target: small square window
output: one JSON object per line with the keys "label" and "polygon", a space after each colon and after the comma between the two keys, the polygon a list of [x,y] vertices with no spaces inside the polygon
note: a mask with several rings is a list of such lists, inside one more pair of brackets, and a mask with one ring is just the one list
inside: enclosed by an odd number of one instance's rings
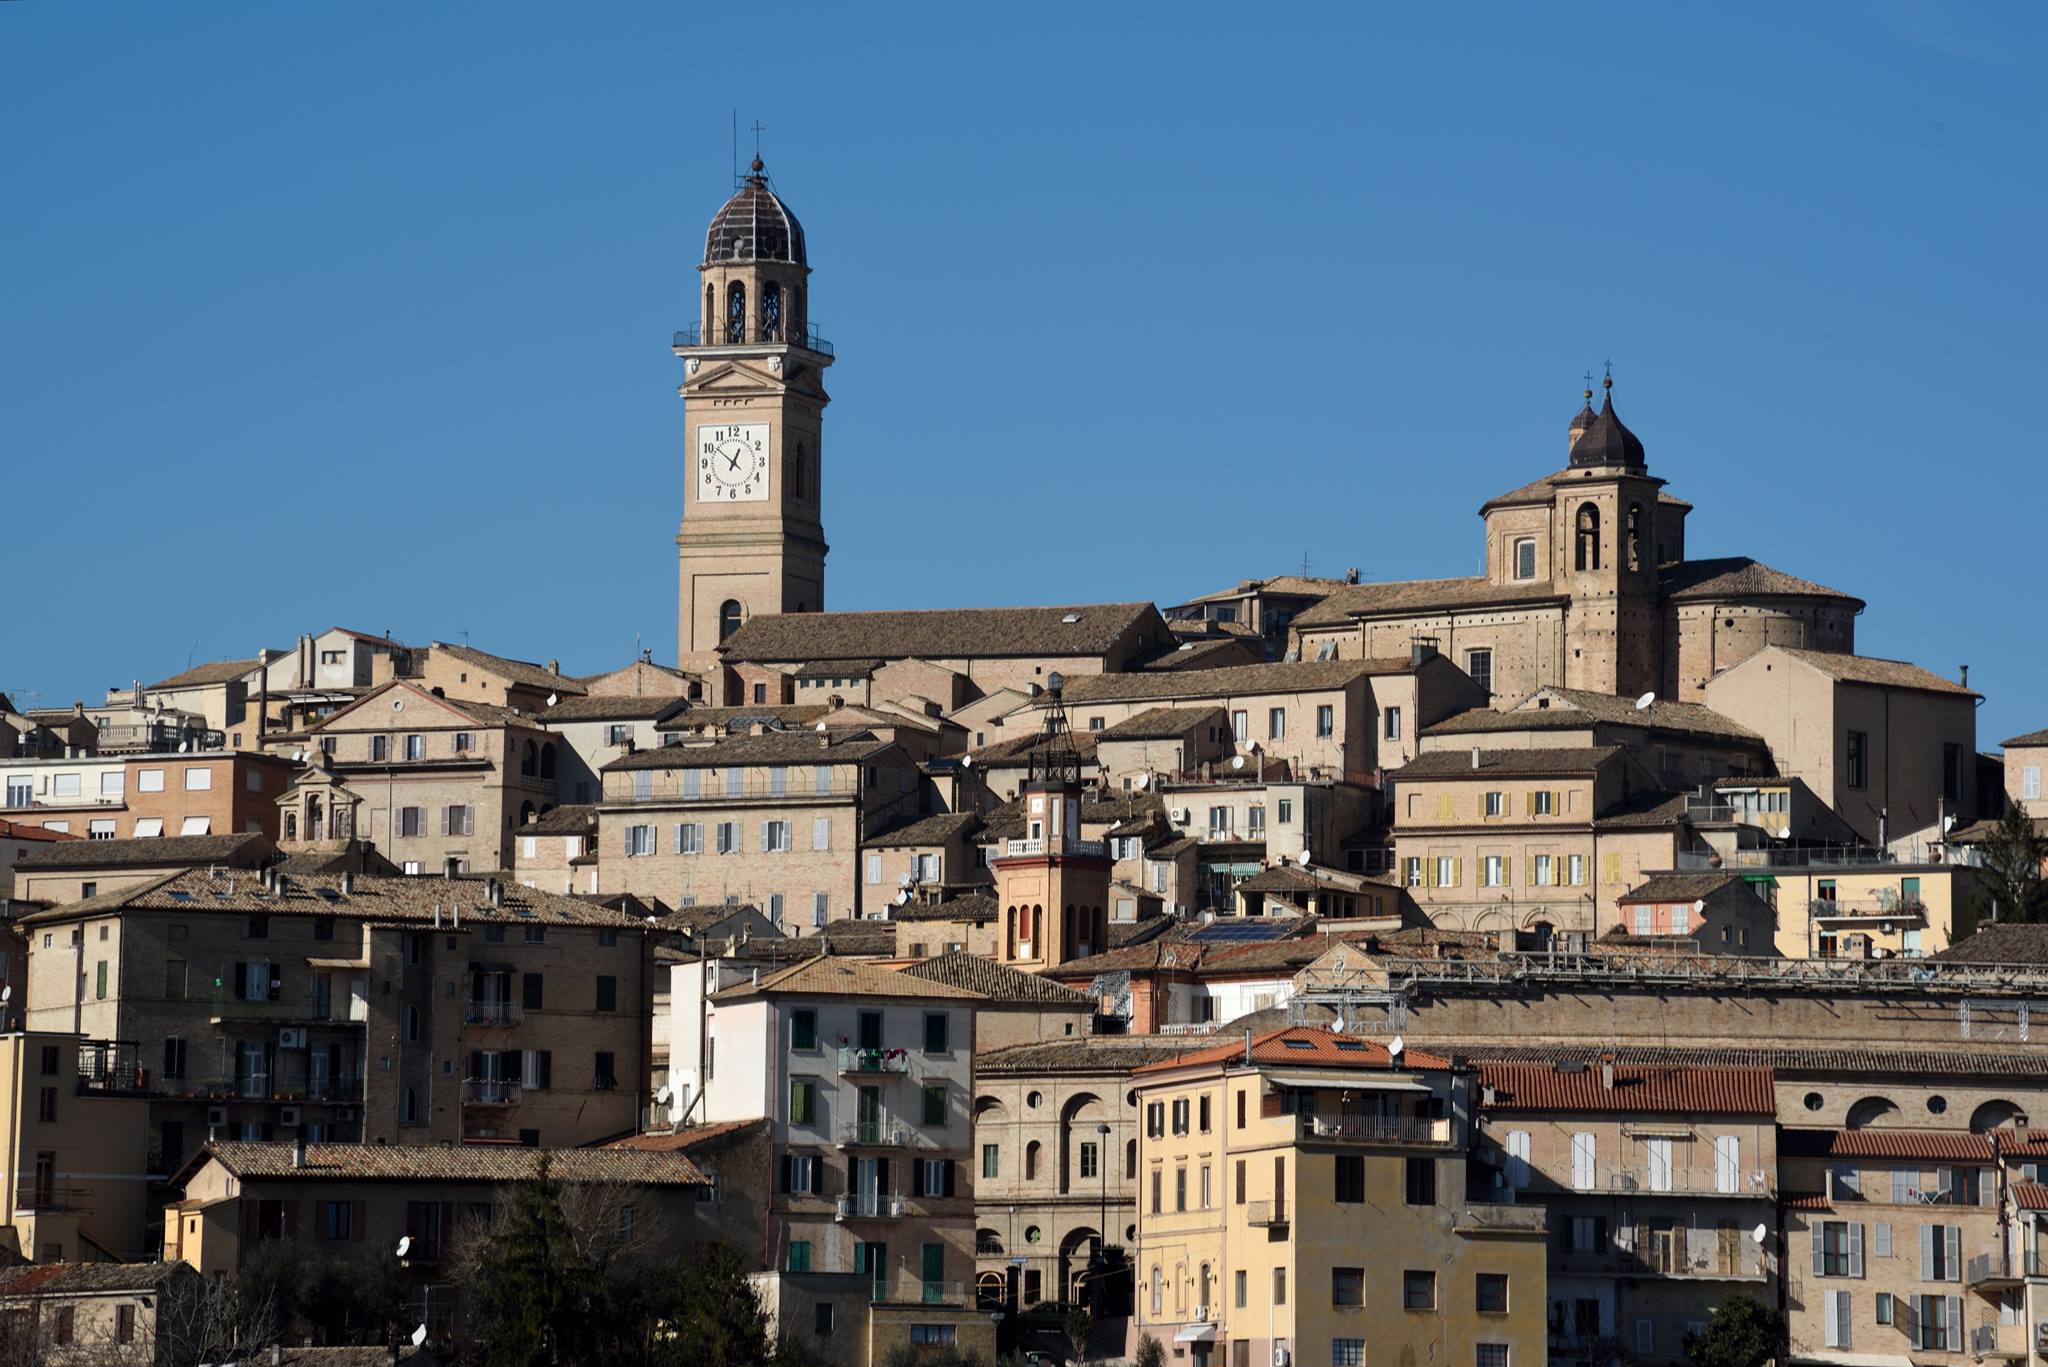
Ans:
{"label": "small square window", "polygon": [[1403,1275],[1403,1308],[1409,1310],[1430,1310],[1436,1307],[1436,1281],[1435,1272],[1426,1270],[1404,1270]]}

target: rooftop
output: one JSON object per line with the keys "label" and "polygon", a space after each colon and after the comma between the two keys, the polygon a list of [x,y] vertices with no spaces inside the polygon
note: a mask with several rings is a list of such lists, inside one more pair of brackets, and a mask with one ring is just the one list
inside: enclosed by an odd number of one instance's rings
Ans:
{"label": "rooftop", "polygon": [[734,985],[714,994],[714,1001],[724,1004],[757,996],[845,996],[887,999],[929,999],[980,1000],[981,994],[973,990],[877,966],[864,961],[838,957],[836,953],[807,959],[762,977],[759,982]]}
{"label": "rooftop", "polygon": [[557,703],[534,715],[533,720],[549,724],[643,720],[654,720],[662,717],[688,701],[680,694],[666,696],[644,695],[593,695],[561,698]]}
{"label": "rooftop", "polygon": [[563,1182],[614,1182],[650,1185],[704,1185],[708,1179],[685,1154],[616,1148],[536,1149],[512,1145],[308,1144],[303,1167],[294,1161],[294,1144],[215,1140],[201,1151],[242,1179],[339,1180],[387,1180],[433,1182],[514,1182],[532,1178],[545,1157],[552,1177]]}
{"label": "rooftop", "polygon": [[1083,676],[1069,680],[1063,697],[1069,705],[1115,701],[1162,700],[1306,692],[1339,689],[1367,676],[1410,673],[1414,667],[1406,655],[1387,659],[1277,662],[1233,666],[1215,669],[1187,669]]}
{"label": "rooftop", "polygon": [[1352,1069],[1446,1070],[1450,1065],[1446,1058],[1413,1050],[1404,1050],[1397,1061],[1381,1041],[1339,1034],[1319,1027],[1293,1026],[1254,1036],[1248,1044],[1242,1039],[1191,1051],[1176,1058],[1140,1067],[1133,1072],[1146,1073],[1186,1067],[1220,1065],[1226,1067],[1243,1064]]}
{"label": "rooftop", "polygon": [[573,677],[565,675],[542,664],[499,656],[465,645],[434,641],[430,648],[433,653],[453,659],[498,676],[514,684],[546,689],[563,697],[585,693],[583,685]]}
{"label": "rooftop", "polygon": [[1387,776],[1396,781],[1466,777],[1580,775],[1594,773],[1603,763],[1624,752],[1620,746],[1597,746],[1495,750],[1479,749],[1477,765],[1471,753],[1463,750],[1435,751],[1422,754]]}
{"label": "rooftop", "polygon": [[942,985],[966,989],[999,1004],[1029,1004],[1078,1008],[1092,1006],[1092,997],[1037,974],[1026,973],[978,955],[955,951],[905,967],[901,973]]}
{"label": "rooftop", "polygon": [[[864,727],[847,730],[791,730],[727,736],[711,741],[683,741],[635,751],[600,766],[603,772],[639,770],[728,768],[758,765],[779,766],[857,763],[891,748],[895,742],[877,738]],[[791,792],[800,792],[802,784],[792,784]]]}
{"label": "rooftop", "polygon": [[1774,652],[1806,665],[1839,682],[1908,689],[1972,699],[1980,696],[1974,690],[1905,661],[1771,646],[1759,655],[1767,655]]}
{"label": "rooftop", "polygon": [[1587,728],[1600,724],[1645,728],[1689,735],[1758,741],[1762,738],[1751,729],[1702,705],[1655,699],[1648,708],[1638,708],[1637,699],[1588,691],[1550,687],[1539,691],[1503,710],[1480,707],[1458,713],[1425,729],[1424,735],[1436,735]]}
{"label": "rooftop", "polygon": [[1689,902],[1706,898],[1733,884],[1746,884],[1746,880],[1734,874],[1725,872],[1654,873],[1641,885],[1625,893],[1619,900],[1620,904]]}
{"label": "rooftop", "polygon": [[1639,1114],[1693,1114],[1775,1116],[1777,1108],[1771,1071],[1760,1067],[1662,1067],[1633,1064],[1614,1064],[1611,1088],[1600,1062],[1556,1064],[1481,1063],[1480,1082],[1492,1092],[1484,1107],[1491,1111],[1629,1112]]}
{"label": "rooftop", "polygon": [[719,647],[727,660],[791,663],[830,659],[868,662],[915,657],[933,659],[1039,656],[1092,656],[1106,654],[1150,619],[1157,621],[1156,636],[1163,640],[1166,631],[1151,602],[1087,605],[759,615],[745,622]]}
{"label": "rooftop", "polygon": [[1187,707],[1153,707],[1094,733],[1098,741],[1130,741],[1179,739],[1190,731],[1205,725],[1221,725],[1224,719],[1224,711],[1219,705]]}
{"label": "rooftop", "polygon": [[230,682],[252,672],[261,666],[261,660],[251,659],[216,661],[195,666],[146,687],[146,691],[166,690],[199,687]]}
{"label": "rooftop", "polygon": [[23,853],[14,865],[18,870],[37,871],[66,869],[159,868],[208,864],[233,864],[252,869],[275,851],[271,840],[260,832],[196,836],[139,837],[101,840],[58,841]]}

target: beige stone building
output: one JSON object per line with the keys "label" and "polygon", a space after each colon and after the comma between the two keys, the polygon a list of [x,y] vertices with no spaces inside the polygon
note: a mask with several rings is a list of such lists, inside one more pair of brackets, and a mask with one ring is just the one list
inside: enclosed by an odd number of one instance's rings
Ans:
{"label": "beige stone building", "polygon": [[2037,820],[2048,816],[2048,795],[2044,795],[2042,772],[2048,769],[2048,729],[2012,737],[2003,742],[2004,758],[2003,767],[2007,800]]}
{"label": "beige stone building", "polygon": [[0,1273],[0,1344],[12,1360],[52,1367],[100,1367],[104,1364],[162,1364],[166,1367],[194,1361],[210,1346],[198,1329],[201,1279],[193,1269],[180,1261],[93,1262],[17,1267]]}
{"label": "beige stone building", "polygon": [[22,857],[17,867],[17,895],[30,902],[60,905],[158,880],[173,873],[200,867],[247,871],[250,877],[277,859],[277,848],[269,838],[258,834],[226,834],[136,839],[76,840],[41,845]]}
{"label": "beige stone building", "polygon": [[29,940],[27,1028],[139,1043],[152,1161],[173,1168],[208,1137],[419,1144],[494,1139],[561,1146],[590,1142],[634,1129],[647,1088],[649,960],[643,921],[587,902],[487,879],[297,877],[196,869],[34,914],[22,923]]}
{"label": "beige stone building", "polygon": [[1637,699],[1548,686],[1502,709],[1474,708],[1425,728],[1420,747],[1423,752],[1467,750],[1475,744],[1490,749],[1622,746],[1669,791],[1693,789],[1728,777],[1769,774],[1772,758],[1762,736],[1700,704],[1655,699],[1645,706]]}
{"label": "beige stone building", "polygon": [[1136,1313],[1131,1327],[1179,1347],[1195,1365],[1294,1361],[1348,1365],[1429,1358],[1494,1366],[1543,1358],[1547,1304],[1544,1210],[1538,1206],[1473,1202],[1466,1196],[1471,1080],[1437,1057],[1409,1050],[1396,1059],[1378,1042],[1295,1026],[1140,1067],[1131,1075],[1142,1125],[1137,1152]]}
{"label": "beige stone building", "polygon": [[1097,999],[1044,976],[1012,969],[986,956],[958,949],[903,965],[900,972],[926,981],[965,989],[978,994],[976,1023],[977,1055],[1022,1045],[1089,1038],[1097,1022]]}
{"label": "beige stone building", "polygon": [[652,748],[662,743],[668,718],[687,712],[687,699],[680,695],[599,695],[562,697],[539,713],[533,720],[561,739],[557,759],[557,792],[562,802],[583,805],[596,804],[603,787],[600,772],[608,762],[634,750]]}
{"label": "beige stone building", "polygon": [[598,821],[596,805],[572,804],[556,808],[520,827],[513,837],[510,876],[522,884],[562,894],[599,895]]}
{"label": "beige stone building", "polygon": [[46,1263],[148,1258],[152,1251],[147,1232],[146,1185],[150,1179],[148,1115],[133,1045],[88,1040],[72,1033],[28,1029],[0,1034],[0,1151],[0,1197],[9,1218],[0,1239],[11,1258]]}
{"label": "beige stone building", "polygon": [[1414,638],[1428,638],[1490,694],[1517,699],[1550,685],[1633,697],[1649,690],[1681,701],[1698,701],[1706,679],[1769,644],[1843,653],[1853,650],[1854,616],[1864,605],[1853,597],[1740,557],[1688,559],[1684,525],[1692,505],[1668,493],[1647,468],[1643,443],[1621,423],[1608,396],[1595,414],[1590,395],[1568,427],[1568,466],[1483,504],[1485,573],[1471,577],[1341,586],[1293,618],[1292,638],[1301,658],[1380,658],[1405,652]]}
{"label": "beige stone building", "polygon": [[811,932],[834,919],[879,912],[898,888],[866,882],[860,851],[868,832],[918,813],[923,795],[919,770],[899,746],[864,730],[779,730],[763,726],[748,734],[637,751],[608,763],[598,812],[599,888],[605,894],[625,892],[679,906],[733,899],[759,907],[789,933]]}
{"label": "beige stone building", "polygon": [[1975,710],[1981,696],[1961,685],[1904,662],[1771,646],[1711,677],[1703,691],[1708,706],[1765,737],[1779,775],[1800,778],[1867,842],[1908,854],[1940,838],[1948,817],[1963,825],[1980,812],[1975,759]]}

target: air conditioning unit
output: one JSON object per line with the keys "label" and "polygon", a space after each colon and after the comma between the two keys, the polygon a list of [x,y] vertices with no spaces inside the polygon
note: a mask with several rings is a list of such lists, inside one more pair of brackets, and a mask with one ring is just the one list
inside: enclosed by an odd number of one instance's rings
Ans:
{"label": "air conditioning unit", "polygon": [[352,1107],[341,1107],[334,1110],[334,1117],[337,1122],[353,1122],[356,1117],[356,1110]]}
{"label": "air conditioning unit", "polygon": [[300,1122],[300,1111],[298,1107],[291,1106],[281,1108],[279,1116],[279,1124],[286,1127],[297,1127]]}
{"label": "air conditioning unit", "polygon": [[307,1030],[302,1027],[284,1027],[278,1031],[278,1048],[295,1049],[305,1048],[307,1044]]}
{"label": "air conditioning unit", "polygon": [[1275,1344],[1273,1351],[1273,1359],[1274,1367],[1288,1367],[1290,1359],[1289,1350],[1285,1344]]}
{"label": "air conditioning unit", "polygon": [[1206,1322],[1210,1320],[1210,1307],[1206,1305],[1199,1305],[1195,1308],[1194,1315],[1195,1322]]}
{"label": "air conditioning unit", "polygon": [[207,1113],[207,1122],[209,1126],[220,1126],[227,1124],[227,1111],[225,1107],[209,1107]]}
{"label": "air conditioning unit", "polygon": [[1175,824],[1186,825],[1190,820],[1190,813],[1188,808],[1175,808],[1172,814],[1172,819]]}

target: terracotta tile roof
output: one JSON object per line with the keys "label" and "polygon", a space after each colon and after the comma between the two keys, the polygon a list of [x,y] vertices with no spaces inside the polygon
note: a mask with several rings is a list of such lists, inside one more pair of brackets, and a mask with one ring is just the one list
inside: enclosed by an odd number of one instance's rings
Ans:
{"label": "terracotta tile roof", "polygon": [[688,1153],[719,1146],[753,1134],[766,1132],[769,1122],[763,1117],[682,1127],[669,1133],[642,1133],[624,1137],[603,1146],[607,1148]]}
{"label": "terracotta tile roof", "polygon": [[1020,1045],[974,1055],[975,1075],[1059,1073],[1125,1075],[1142,1066],[1174,1060],[1196,1051],[1216,1047],[1213,1037],[1103,1036]]}
{"label": "terracotta tile roof", "polygon": [[597,807],[589,804],[568,804],[554,808],[527,824],[515,828],[513,835],[560,836],[595,834],[598,828]]}
{"label": "terracotta tile roof", "polygon": [[[972,763],[982,767],[1021,764],[1046,743],[1043,731],[1034,731],[1028,734],[1001,741],[971,752]],[[1097,754],[1097,737],[1102,733],[1084,730],[1071,732],[1063,741],[1080,758],[1084,765],[1096,763]]]}
{"label": "terracotta tile roof", "polygon": [[1916,690],[1972,698],[1982,696],[1956,682],[1904,661],[1775,646],[1768,648],[1807,665],[1837,681]]}
{"label": "terracotta tile roof", "polygon": [[2022,1181],[2013,1183],[2009,1188],[2017,1209],[2038,1211],[2048,1210],[2048,1187],[2039,1183]]}
{"label": "terracotta tile roof", "polygon": [[2048,746],[2048,729],[2023,734],[2004,740],[2000,745],[2005,748]]}
{"label": "terracotta tile roof", "polygon": [[[1253,1036],[1250,1048],[1252,1064],[1273,1066],[1387,1070],[1395,1066],[1384,1043],[1312,1027],[1291,1027]],[[1142,1066],[1133,1073],[1145,1073],[1183,1067],[1241,1064],[1247,1049],[1241,1038],[1190,1052],[1175,1059]],[[1399,1067],[1404,1070],[1441,1070],[1450,1067],[1447,1059],[1407,1048],[1400,1057]]]}
{"label": "terracotta tile roof", "polygon": [[175,1275],[196,1275],[189,1265],[177,1260],[139,1263],[93,1262],[43,1265],[16,1269],[0,1274],[0,1298],[30,1295],[85,1295],[152,1291]]}
{"label": "terracotta tile roof", "polygon": [[1130,922],[1111,921],[1106,938],[1110,949],[1132,948],[1145,944],[1175,929],[1178,923],[1170,916],[1157,915]]}
{"label": "terracotta tile roof", "polygon": [[1603,1053],[1611,1053],[1622,1063],[1652,1066],[1765,1067],[1782,1079],[1828,1078],[1843,1074],[1949,1078],[1974,1076],[2016,1078],[2036,1077],[2041,1069],[2039,1050],[1950,1050],[1902,1048],[1744,1045],[1740,1046],[1591,1045],[1487,1040],[1422,1040],[1425,1046],[1462,1053],[1478,1060],[1553,1064],[1559,1061],[1597,1062]]}
{"label": "terracotta tile roof", "polygon": [[1779,1156],[1845,1158],[1849,1157],[1918,1158],[1939,1161],[1991,1161],[1993,1154],[1989,1136],[1954,1130],[1881,1129],[1817,1130],[1786,1128],[1779,1131]]}
{"label": "terracotta tile roof", "polygon": [[1414,669],[1406,655],[1397,658],[1363,660],[1303,661],[1252,664],[1213,669],[1190,669],[1082,676],[1068,681],[1064,699],[1070,705],[1111,701],[1160,700],[1236,697],[1335,690],[1371,676],[1408,673]]}
{"label": "terracotta tile roof", "polygon": [[1605,1087],[1600,1063],[1569,1065],[1570,1072],[1546,1065],[1485,1063],[1479,1067],[1482,1084],[1493,1091],[1485,1109],[1508,1112],[1624,1112],[1638,1114],[1707,1114],[1775,1117],[1777,1109],[1771,1071],[1765,1068],[1707,1067],[1663,1068],[1616,1064],[1613,1088]]}
{"label": "terracotta tile roof", "polygon": [[670,696],[638,695],[599,695],[563,697],[553,706],[532,715],[532,720],[550,724],[574,722],[652,720],[662,717],[687,701],[681,694]]}
{"label": "terracotta tile roof", "polygon": [[855,959],[842,958],[836,953],[815,957],[762,977],[758,984],[742,983],[715,993],[713,1000],[722,1004],[757,996],[852,996],[891,999],[933,999],[980,1000],[981,994],[973,990],[910,975]]}
{"label": "terracotta tile roof", "polygon": [[1166,635],[1165,624],[1149,601],[1091,605],[758,615],[743,624],[719,647],[726,660],[794,663],[815,660],[893,660],[914,657],[931,659],[1039,656],[1089,656],[1106,654],[1133,633],[1148,631],[1155,643]]}
{"label": "terracotta tile roof", "polygon": [[994,896],[984,892],[967,892],[947,897],[938,902],[915,900],[891,910],[891,921],[902,923],[940,922],[982,924],[993,922],[999,914],[999,906]]}
{"label": "terracotta tile roof", "polygon": [[1090,996],[1036,974],[1022,972],[982,956],[955,951],[905,967],[903,974],[948,986],[967,989],[999,1004],[1032,1003],[1044,1006],[1088,1007],[1094,1001]]}
{"label": "terracotta tile roof", "polygon": [[1824,1191],[1781,1195],[1781,1205],[1788,1210],[1815,1212],[1831,1212],[1834,1208],[1831,1200]]}
{"label": "terracotta tile roof", "polygon": [[241,1179],[342,1180],[364,1179],[431,1182],[516,1182],[534,1176],[542,1153],[547,1156],[552,1177],[565,1182],[617,1182],[651,1185],[703,1185],[707,1180],[701,1170],[682,1153],[596,1148],[538,1150],[512,1145],[309,1144],[303,1168],[294,1164],[294,1144],[239,1141],[208,1142],[204,1151]]}
{"label": "terracotta tile roof", "polygon": [[2019,965],[2048,963],[2048,924],[2004,922],[1984,924],[1972,934],[1932,955],[1935,960],[1964,963],[2006,963]]}
{"label": "terracotta tile roof", "polygon": [[1342,625],[1356,617],[1424,611],[1441,608],[1565,602],[1566,594],[1547,579],[1499,586],[1481,575],[1443,579],[1381,582],[1346,586],[1332,592],[1320,602],[1296,615],[1292,624],[1297,627]]}
{"label": "terracotta tile roof", "polygon": [[982,824],[982,817],[969,811],[936,814],[907,822],[883,833],[866,837],[862,842],[865,847],[896,848],[942,845],[956,838],[972,836]]}
{"label": "terracotta tile roof", "polygon": [[1209,669],[1256,662],[1259,658],[1257,648],[1240,639],[1225,638],[1189,641],[1172,650],[1150,658],[1139,665],[1139,669],[1149,672],[1167,672],[1188,669]]}
{"label": "terracotta tile roof", "polygon": [[1636,794],[1596,818],[1593,824],[1598,829],[1652,828],[1674,826],[1687,818],[1688,800],[1684,793],[1647,792]]}
{"label": "terracotta tile roof", "polygon": [[1202,726],[1223,724],[1225,713],[1221,706],[1196,706],[1192,707],[1153,707],[1094,733],[1098,740],[1134,740],[1177,739]]}
{"label": "terracotta tile roof", "polygon": [[145,691],[151,691],[197,687],[230,682],[252,672],[260,667],[261,661],[253,659],[215,661],[195,666],[146,687]]}
{"label": "terracotta tile roof", "polygon": [[275,852],[272,842],[261,833],[239,833],[223,835],[147,837],[58,843],[23,853],[14,867],[27,871],[75,868],[141,868],[229,864],[253,869]]}
{"label": "terracotta tile roof", "polygon": [[562,675],[538,663],[497,656],[468,646],[435,641],[429,647],[430,651],[506,679],[512,683],[534,688],[543,688],[562,696],[579,695],[585,692],[584,686],[574,677]]}
{"label": "terracotta tile roof", "polygon": [[1659,567],[1659,595],[1675,601],[1753,597],[1826,597],[1863,606],[1862,600],[1840,591],[1775,570],[1747,557],[1725,557],[1676,562]]}
{"label": "terracotta tile roof", "polygon": [[1648,709],[1638,709],[1635,698],[1554,687],[1543,689],[1504,710],[1478,707],[1455,715],[1425,729],[1425,735],[1587,728],[1599,723],[1665,731],[1685,735],[1760,741],[1761,737],[1751,729],[1702,705],[1656,699]]}
{"label": "terracotta tile roof", "polygon": [[[772,731],[757,735],[733,735],[709,742],[682,742],[636,751],[602,765],[601,772],[652,769],[697,769],[775,765],[779,766],[858,763],[894,747],[893,741],[879,739],[862,727],[849,731]],[[789,792],[800,795],[803,783],[792,778]]]}
{"label": "terracotta tile roof", "polygon": [[1610,746],[1493,750],[1481,749],[1476,767],[1468,750],[1434,751],[1421,754],[1404,766],[1388,773],[1394,781],[1472,776],[1477,777],[1579,775],[1594,773],[1602,764],[1623,753],[1622,747]]}
{"label": "terracotta tile roof", "polygon": [[464,924],[472,922],[642,929],[643,922],[578,898],[546,892],[501,879],[502,903],[494,906],[488,902],[487,879],[478,875],[455,878],[357,876],[347,894],[342,891],[343,874],[287,878],[276,893],[266,894],[260,875],[249,871],[213,871],[193,868],[31,915],[23,922],[56,923],[117,911],[239,915],[312,916],[387,923],[432,923],[437,915],[450,930],[456,911]]}
{"label": "terracotta tile roof", "polygon": [[772,724],[779,723],[789,729],[810,729],[831,711],[827,705],[820,703],[793,705],[749,705],[718,707],[689,704],[660,718],[665,730],[697,731],[726,730],[744,731],[756,723]]}
{"label": "terracotta tile roof", "polygon": [[1725,872],[1677,872],[1652,875],[1641,885],[1624,894],[1618,901],[1622,904],[1691,902],[1709,897],[1731,884],[1745,882],[1739,875]]}
{"label": "terracotta tile roof", "polygon": [[66,842],[85,842],[86,836],[80,833],[57,831],[38,825],[33,826],[6,819],[0,819],[0,839],[10,839],[26,841],[59,843]]}

